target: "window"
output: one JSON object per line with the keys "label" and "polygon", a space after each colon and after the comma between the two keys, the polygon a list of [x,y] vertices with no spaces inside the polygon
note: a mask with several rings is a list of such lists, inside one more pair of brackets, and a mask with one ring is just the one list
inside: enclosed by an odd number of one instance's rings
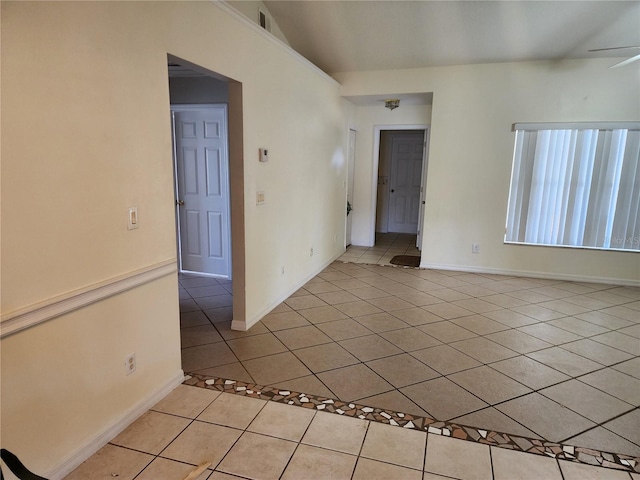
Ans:
{"label": "window", "polygon": [[506,229],[505,242],[512,243],[640,251],[640,122],[625,123],[577,124],[514,124],[516,135]]}

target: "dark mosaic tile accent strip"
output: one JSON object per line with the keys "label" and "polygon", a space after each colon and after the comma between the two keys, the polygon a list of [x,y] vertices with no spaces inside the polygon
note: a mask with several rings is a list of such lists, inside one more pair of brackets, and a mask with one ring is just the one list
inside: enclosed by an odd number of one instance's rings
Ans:
{"label": "dark mosaic tile accent strip", "polygon": [[508,449],[591,465],[633,472],[640,473],[640,457],[603,452],[587,448],[571,446],[466,426],[456,424],[379,408],[312,395],[242,382],[213,377],[194,373],[187,376],[183,384],[204,388],[307,408],[391,425],[400,427],[425,431],[431,434],[441,435]]}

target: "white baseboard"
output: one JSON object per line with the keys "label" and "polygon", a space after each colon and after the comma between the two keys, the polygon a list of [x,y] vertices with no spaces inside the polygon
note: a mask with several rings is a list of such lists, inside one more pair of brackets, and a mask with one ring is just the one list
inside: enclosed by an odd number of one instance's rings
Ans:
{"label": "white baseboard", "polygon": [[541,271],[529,271],[468,266],[456,265],[437,264],[421,263],[419,268],[424,269],[435,269],[439,270],[468,272],[472,273],[506,275],[521,277],[525,277],[567,281],[606,284],[625,286],[640,286],[640,280],[621,279],[617,278],[553,273]]}
{"label": "white baseboard", "polygon": [[184,381],[185,376],[183,371],[179,370],[176,374],[145,399],[132,407],[121,415],[115,422],[100,433],[96,435],[84,445],[68,456],[44,473],[44,476],[52,480],[61,480],[115,437],[159,401]]}
{"label": "white baseboard", "polygon": [[262,311],[244,322],[235,320],[232,320],[231,329],[234,330],[246,331],[256,324],[276,307],[283,302],[312,279],[324,270],[328,266],[345,253],[341,252],[336,255],[318,269],[313,272],[291,289],[281,296]]}

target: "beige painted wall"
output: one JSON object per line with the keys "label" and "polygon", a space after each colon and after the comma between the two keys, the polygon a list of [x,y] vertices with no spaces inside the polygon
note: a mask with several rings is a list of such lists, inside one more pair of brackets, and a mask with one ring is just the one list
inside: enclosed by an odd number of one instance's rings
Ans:
{"label": "beige painted wall", "polygon": [[[538,62],[446,67],[395,71],[336,74],[344,95],[372,95],[392,91],[399,94],[420,91],[434,93],[432,115],[422,265],[446,268],[544,275],[605,281],[640,283],[640,256],[636,253],[606,252],[589,250],[507,245],[503,242],[514,138],[510,125],[517,122],[608,121],[640,120],[640,68],[633,66],[609,70],[610,58],[552,62]],[[367,199],[370,180],[371,153],[365,139],[363,151],[358,152],[356,165],[359,199]],[[372,214],[362,210],[354,214],[354,229],[362,245]],[[480,254],[471,254],[472,242],[480,243]],[[368,136],[373,122],[369,122],[361,136]]]}
{"label": "beige painted wall", "polygon": [[[168,53],[243,83],[246,246],[246,318],[256,320],[281,298],[343,251],[344,225],[346,119],[337,84],[211,2],[2,2],[2,213],[2,316],[176,257],[174,204],[167,67]],[[50,472],[110,426],[130,408],[149,398],[180,371],[177,283],[175,274],[2,339],[2,446],[15,451],[35,472]],[[127,378],[123,370],[124,355],[135,351],[139,370]],[[138,206],[140,229],[127,231],[127,209]],[[271,149],[270,163],[258,164],[258,147]],[[266,191],[266,205],[256,207],[256,190]]]}

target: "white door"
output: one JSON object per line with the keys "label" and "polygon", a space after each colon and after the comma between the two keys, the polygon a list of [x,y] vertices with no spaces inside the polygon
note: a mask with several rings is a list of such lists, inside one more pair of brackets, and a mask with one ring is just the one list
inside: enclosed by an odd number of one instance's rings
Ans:
{"label": "white door", "polygon": [[227,105],[208,106],[192,107],[172,106],[175,149],[177,199],[180,259],[182,271],[195,272],[226,278],[231,277],[230,207],[228,168]]}
{"label": "white door", "polygon": [[389,232],[417,234],[420,205],[420,193],[422,178],[422,167],[424,152],[424,131],[392,134],[392,143],[391,168],[389,182],[389,209],[388,228]]}
{"label": "white door", "polygon": [[424,212],[426,200],[426,181],[428,158],[428,129],[424,131],[423,143],[424,149],[421,177],[420,198],[418,222],[418,228],[416,242],[416,247],[420,250],[422,250],[422,243],[424,220]]}
{"label": "white door", "polygon": [[[353,208],[354,170],[355,172],[355,153],[356,131],[350,128],[349,135],[348,155],[347,172],[347,201],[350,208]],[[352,220],[353,214],[348,212],[346,222],[346,246],[352,245],[351,244]]]}

